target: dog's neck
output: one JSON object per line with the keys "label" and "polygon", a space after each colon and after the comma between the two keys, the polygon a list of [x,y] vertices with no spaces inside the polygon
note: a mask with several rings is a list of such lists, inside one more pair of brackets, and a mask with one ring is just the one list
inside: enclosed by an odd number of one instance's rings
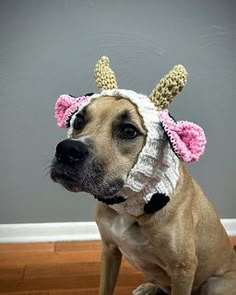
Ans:
{"label": "dog's neck", "polygon": [[[125,201],[114,204],[109,206],[119,213],[122,214],[127,214],[135,216],[139,216],[145,213],[153,213],[159,210],[168,203],[169,199],[175,189],[177,181],[179,177],[179,160],[172,150],[168,142],[166,141],[160,141],[159,143],[160,147],[154,146],[156,152],[158,147],[160,152],[158,159],[159,160],[151,158],[152,152],[148,155],[146,154],[140,158],[135,167],[131,171],[126,183],[118,196],[124,196]],[[149,165],[146,163],[149,162]]]}

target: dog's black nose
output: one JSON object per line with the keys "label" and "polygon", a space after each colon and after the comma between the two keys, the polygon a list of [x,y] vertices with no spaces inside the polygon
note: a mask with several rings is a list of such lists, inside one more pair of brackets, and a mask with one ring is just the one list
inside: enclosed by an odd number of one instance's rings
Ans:
{"label": "dog's black nose", "polygon": [[66,164],[71,164],[76,162],[81,163],[87,158],[89,153],[88,148],[84,143],[76,140],[66,139],[59,143],[56,148],[56,152],[55,156],[58,162],[60,162]]}

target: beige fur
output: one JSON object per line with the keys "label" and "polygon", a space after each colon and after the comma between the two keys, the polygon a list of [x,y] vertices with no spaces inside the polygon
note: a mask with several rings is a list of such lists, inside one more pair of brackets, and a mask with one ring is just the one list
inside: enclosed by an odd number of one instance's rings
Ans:
{"label": "beige fur", "polygon": [[[140,269],[145,275],[148,283],[141,286],[132,293],[136,295],[153,294],[162,294],[159,288],[172,295],[236,295],[236,255],[219,218],[200,187],[188,172],[184,165],[180,164],[180,176],[175,190],[168,205],[154,214],[147,214],[137,217],[126,215],[121,215],[99,201],[97,205],[96,219],[101,235],[103,243],[100,290],[99,295],[112,295],[119,270],[122,254],[136,267]],[[96,157],[103,162],[106,169],[107,178],[113,178],[119,176],[125,179],[134,164],[145,142],[145,136],[146,132],[135,106],[129,100],[106,97],[95,100],[87,107],[87,111],[92,119],[78,135],[75,130],[72,136],[76,139],[87,137],[94,141]],[[132,114],[132,122],[139,127],[143,134],[131,143],[120,142],[111,136],[111,127],[116,116],[124,110],[129,110]]]}
{"label": "beige fur", "polygon": [[88,106],[86,111],[88,114],[89,118],[92,118],[82,131],[78,133],[73,129],[73,137],[76,138],[86,137],[95,143],[96,157],[99,161],[103,162],[103,166],[105,167],[107,177],[111,179],[120,174],[122,179],[127,176],[128,173],[136,161],[139,153],[140,152],[145,141],[145,136],[139,137],[135,142],[128,145],[122,141],[118,141],[112,138],[111,129],[114,121],[118,114],[126,110],[130,111],[132,115],[132,120],[135,121],[140,130],[146,135],[146,131],[143,127],[135,106],[126,99],[122,98],[104,97],[94,101]]}

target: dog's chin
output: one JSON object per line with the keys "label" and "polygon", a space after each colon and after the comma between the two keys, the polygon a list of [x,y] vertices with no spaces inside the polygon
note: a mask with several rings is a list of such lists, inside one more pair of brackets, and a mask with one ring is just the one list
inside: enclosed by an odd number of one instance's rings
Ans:
{"label": "dog's chin", "polygon": [[78,185],[69,177],[65,175],[58,174],[56,173],[52,170],[50,175],[52,180],[57,183],[61,185],[62,187],[71,192],[77,193],[75,192],[80,192],[82,191],[79,185]]}
{"label": "dog's chin", "polygon": [[76,184],[70,181],[66,181],[62,179],[58,178],[52,178],[53,181],[59,184],[68,191],[71,192],[77,193],[82,191],[82,189]]}
{"label": "dog's chin", "polygon": [[70,192],[77,193],[82,191],[80,187],[75,185],[69,184],[62,184],[63,187]]}
{"label": "dog's chin", "polygon": [[119,178],[109,182],[104,183],[106,184],[91,185],[91,182],[87,181],[83,183],[79,183],[68,176],[57,174],[51,173],[51,178],[54,182],[58,183],[64,187],[68,191],[76,193],[81,192],[85,192],[90,194],[94,196],[95,198],[100,199],[109,199],[117,196],[124,184],[123,180]]}
{"label": "dog's chin", "polygon": [[[112,193],[114,194],[111,194],[109,190],[108,192],[101,194],[97,193],[95,194],[91,191],[87,191],[87,193],[89,193],[94,196],[94,198],[103,203],[108,205],[112,205],[120,203],[125,201],[125,198],[119,195],[119,190],[118,190]],[[81,189],[79,186],[70,184],[62,183],[64,184],[61,184],[64,188],[70,192],[76,193],[84,191],[85,190],[81,190]]]}

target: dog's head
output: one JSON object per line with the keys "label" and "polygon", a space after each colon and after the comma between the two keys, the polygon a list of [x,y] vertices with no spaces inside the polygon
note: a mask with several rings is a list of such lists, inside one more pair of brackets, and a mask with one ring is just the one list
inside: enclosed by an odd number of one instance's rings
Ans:
{"label": "dog's head", "polygon": [[[173,97],[181,91],[186,82],[187,73],[183,66],[177,66],[157,84],[149,97],[137,93],[133,91],[118,89],[114,73],[109,66],[109,58],[103,57],[97,64],[95,68],[97,87],[102,90],[101,94],[94,94],[76,98],[68,95],[61,95],[56,104],[56,117],[59,127],[69,127],[68,137],[57,145],[51,171],[51,178],[62,185],[67,189],[74,192],[84,191],[92,194],[99,199],[108,200],[116,198],[116,202],[120,201],[117,195],[125,185],[135,192],[142,191],[151,178],[151,188],[148,193],[156,192],[156,185],[162,178],[161,174],[165,172],[172,164],[176,156],[187,162],[195,161],[203,154],[206,141],[203,130],[195,124],[186,121],[176,122],[169,115],[167,108]],[[166,192],[171,191],[166,188]]]}
{"label": "dog's head", "polygon": [[57,145],[51,173],[52,179],[61,184],[67,189],[74,192],[81,191],[88,192],[96,196],[105,198],[113,196],[117,194],[123,186],[129,172],[136,162],[139,154],[145,142],[147,132],[143,125],[142,119],[137,110],[136,106],[127,99],[120,97],[105,97],[94,100],[75,114],[71,120],[71,126],[69,130],[69,138],[64,140]]}

